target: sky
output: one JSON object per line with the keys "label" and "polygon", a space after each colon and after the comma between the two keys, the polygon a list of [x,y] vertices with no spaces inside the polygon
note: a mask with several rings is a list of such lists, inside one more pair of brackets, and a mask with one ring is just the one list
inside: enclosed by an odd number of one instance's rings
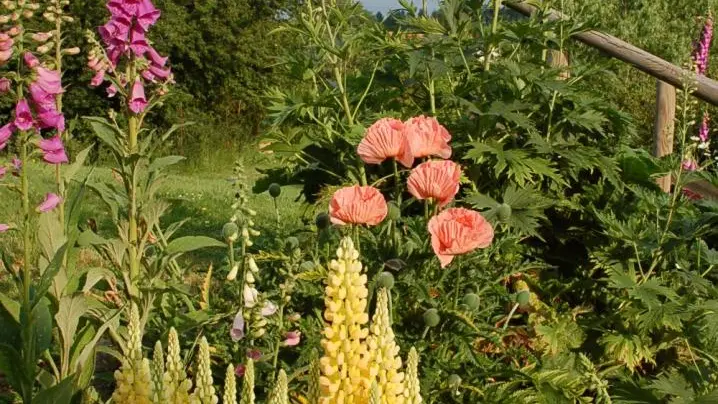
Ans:
{"label": "sky", "polygon": [[[396,9],[401,8],[397,0],[360,0],[369,11],[375,12],[380,11],[384,13],[392,9]],[[427,0],[428,6],[431,12],[432,11],[437,8],[439,0]],[[415,4],[421,7],[422,1],[420,0],[413,0]]]}

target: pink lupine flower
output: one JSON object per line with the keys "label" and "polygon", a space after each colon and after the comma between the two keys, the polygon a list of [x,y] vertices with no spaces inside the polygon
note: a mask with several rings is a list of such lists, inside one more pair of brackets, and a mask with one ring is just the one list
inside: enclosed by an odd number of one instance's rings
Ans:
{"label": "pink lupine flower", "polygon": [[0,78],[0,94],[4,94],[9,92],[11,90],[12,84],[11,80],[7,78]]}
{"label": "pink lupine flower", "polygon": [[245,324],[243,314],[241,310],[236,314],[234,319],[232,327],[230,331],[230,335],[233,341],[236,342],[240,341],[244,336],[244,328]]}
{"label": "pink lupine flower", "polygon": [[129,104],[130,110],[136,114],[140,113],[145,110],[148,104],[145,95],[144,87],[141,80],[138,77],[132,87],[131,98]]}
{"label": "pink lupine flower", "polygon": [[25,52],[23,55],[23,59],[26,65],[30,68],[34,68],[38,66],[39,66],[40,62],[38,58],[33,54],[30,52]]}
{"label": "pink lupine flower", "polygon": [[284,346],[295,346],[299,344],[300,342],[301,336],[301,332],[297,331],[290,331],[285,334],[285,339],[283,343]]}
{"label": "pink lupine flower", "polygon": [[53,164],[57,164],[66,163],[69,161],[60,137],[61,136],[57,135],[49,139],[43,139],[38,143],[39,148],[43,151],[44,155],[43,157],[46,162]]}
{"label": "pink lupine flower", "polygon": [[9,123],[0,128],[0,150],[3,150],[6,146],[8,142],[14,131],[14,127],[13,123]]}
{"label": "pink lupine flower", "polygon": [[14,124],[17,129],[25,131],[30,130],[34,126],[33,117],[28,104],[25,99],[20,99],[17,104],[15,111],[15,117]]}
{"label": "pink lupine flower", "polygon": [[37,212],[44,213],[48,212],[56,208],[63,200],[57,195],[53,193],[47,193],[44,200],[36,209]]}
{"label": "pink lupine flower", "polygon": [[10,229],[9,225],[5,224],[0,224],[0,233],[2,233],[6,232]]}

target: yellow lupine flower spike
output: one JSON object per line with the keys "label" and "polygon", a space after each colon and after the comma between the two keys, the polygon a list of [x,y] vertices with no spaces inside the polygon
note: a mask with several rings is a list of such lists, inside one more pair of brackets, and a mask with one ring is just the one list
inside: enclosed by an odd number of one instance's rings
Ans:
{"label": "yellow lupine flower spike", "polygon": [[364,404],[368,402],[370,386],[367,349],[365,342],[369,332],[366,326],[369,317],[366,312],[368,291],[366,287],[367,277],[362,273],[362,264],[358,261],[359,255],[351,239],[347,237],[342,240],[337,251],[337,260],[331,261],[325,292],[325,319],[328,323],[323,332],[322,344],[324,355],[319,362],[322,374],[320,379],[321,397],[318,404]]}
{"label": "yellow lupine flower spike", "polygon": [[371,376],[376,380],[380,404],[403,404],[404,400],[404,375],[401,371],[402,361],[399,355],[400,348],[395,341],[395,336],[390,323],[389,306],[388,302],[389,298],[386,288],[380,288],[377,294],[377,304],[370,328],[370,335],[368,339],[368,348],[371,355]]}
{"label": "yellow lupine flower spike", "polygon": [[215,393],[215,389],[213,385],[213,381],[211,367],[211,361],[208,342],[205,336],[200,339],[198,361],[196,378],[195,382],[196,386],[191,398],[191,403],[196,404],[217,404],[219,400]]}
{"label": "yellow lupine flower spike", "polygon": [[152,404],[152,381],[149,360],[143,358],[141,341],[142,339],[142,332],[137,305],[131,304],[128,328],[128,340],[124,357],[120,369],[115,371],[116,387],[112,397],[113,403],[122,404]]}
{"label": "yellow lupine flower spike", "polygon": [[227,369],[226,373],[223,400],[223,404],[237,404],[237,400],[236,381],[235,371],[232,365],[230,364]]}
{"label": "yellow lupine flower spike", "polygon": [[250,359],[248,359],[246,366],[244,377],[242,393],[240,401],[240,404],[255,404],[255,392],[254,394],[255,381],[254,362]]}
{"label": "yellow lupine flower spike", "polygon": [[175,329],[171,328],[169,333],[168,340],[167,358],[165,366],[166,368],[163,381],[163,403],[184,404],[189,403],[189,392],[192,385],[191,381],[186,378],[186,373],[184,369],[184,365],[181,358],[180,346],[177,333]]}
{"label": "yellow lupine flower spike", "polygon": [[271,392],[270,397],[268,404],[289,404],[288,397],[288,381],[286,373],[283,369],[281,369],[277,378],[276,384]]}
{"label": "yellow lupine flower spike", "polygon": [[161,342],[158,340],[155,345],[153,356],[152,366],[153,398],[154,403],[161,403],[162,399],[163,381],[165,369],[163,348]]}
{"label": "yellow lupine flower spike", "polygon": [[419,357],[416,349],[412,347],[408,355],[406,367],[405,396],[406,397],[405,404],[421,404],[423,401],[420,392],[420,386],[418,372]]}

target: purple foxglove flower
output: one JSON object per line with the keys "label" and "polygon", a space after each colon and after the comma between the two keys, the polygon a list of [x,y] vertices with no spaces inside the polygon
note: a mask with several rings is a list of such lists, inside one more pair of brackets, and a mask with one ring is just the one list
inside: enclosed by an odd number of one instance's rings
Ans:
{"label": "purple foxglove flower", "polygon": [[17,104],[15,111],[15,117],[14,124],[17,129],[25,131],[30,130],[34,126],[33,117],[28,104],[25,99],[20,99]]}
{"label": "purple foxglove flower", "polygon": [[25,63],[29,68],[33,68],[38,67],[40,63],[38,59],[35,55],[30,52],[25,52],[23,55],[23,59]]}
{"label": "purple foxglove flower", "polygon": [[44,139],[40,140],[38,146],[44,154],[44,160],[49,163],[56,164],[67,163],[68,159],[61,139],[59,135],[57,135],[49,139]]}
{"label": "purple foxglove flower", "polygon": [[248,308],[253,308],[257,304],[258,298],[258,291],[256,288],[252,287],[245,283],[243,291],[244,306]]}
{"label": "purple foxglove flower", "polygon": [[119,17],[130,18],[132,15],[125,9],[126,5],[125,6],[125,1],[119,0],[110,0],[105,7],[109,10],[113,17]]}
{"label": "purple foxglove flower", "polygon": [[40,128],[53,128],[60,132],[64,132],[65,128],[65,119],[63,114],[53,108],[49,109],[44,109],[40,108],[38,112],[39,123]]}
{"label": "purple foxglove flower", "polygon": [[12,160],[12,163],[14,170],[19,172],[22,168],[23,164],[22,160],[18,159],[17,156],[14,156]]}
{"label": "purple foxglove flower", "polygon": [[230,335],[233,341],[236,342],[240,341],[244,336],[244,328],[245,324],[242,311],[240,310],[236,315],[234,319],[231,331],[230,330]]}
{"label": "purple foxglove flower", "polygon": [[152,65],[149,69],[153,76],[154,76],[163,80],[165,80],[170,77],[171,71],[169,68],[164,68],[157,66]]}
{"label": "purple foxglove flower", "polygon": [[708,67],[709,56],[713,33],[713,21],[712,16],[709,15],[706,19],[700,38],[694,45],[694,49],[692,55],[692,59],[694,63],[697,75],[705,75]]}
{"label": "purple foxglove flower", "polygon": [[278,308],[276,304],[270,301],[266,301],[261,311],[261,315],[265,317],[271,316],[277,312]]}
{"label": "purple foxglove flower", "polygon": [[44,200],[36,209],[37,212],[44,213],[48,212],[54,209],[61,203],[62,199],[57,195],[53,193],[47,193]]}
{"label": "purple foxglove flower", "polygon": [[698,169],[698,166],[695,160],[689,159],[682,162],[682,166],[683,170],[688,171],[694,171]]}
{"label": "purple foxglove flower", "polygon": [[145,70],[141,73],[141,74],[144,79],[150,82],[155,82],[156,77],[153,75],[149,69]]}
{"label": "purple foxglove flower", "polygon": [[707,142],[709,138],[709,134],[710,128],[709,130],[710,117],[707,112],[703,114],[703,118],[699,131],[699,138],[701,142]]}
{"label": "purple foxglove flower", "polygon": [[300,342],[301,336],[301,332],[297,331],[290,331],[285,334],[285,340],[283,341],[283,345],[286,346],[295,346],[299,344]]}
{"label": "purple foxglove flower", "polygon": [[0,224],[0,233],[2,233],[6,232],[10,229],[9,225],[5,224]]}
{"label": "purple foxglove flower", "polygon": [[141,80],[138,77],[132,87],[130,102],[129,103],[129,107],[132,112],[136,114],[143,112],[147,106],[147,101],[145,95],[144,87]]}
{"label": "purple foxglove flower", "polygon": [[114,97],[117,93],[118,91],[117,87],[113,84],[112,84],[106,89],[109,98],[110,98]]}
{"label": "purple foxglove flower", "polygon": [[1,51],[5,51],[12,50],[13,44],[14,46],[14,41],[8,34],[4,33],[0,33],[0,49]]}
{"label": "purple foxglove flower", "polygon": [[0,150],[4,149],[14,131],[14,127],[13,123],[9,123],[0,128]]}
{"label": "purple foxglove flower", "polygon": [[251,359],[256,362],[257,361],[259,361],[261,359],[262,355],[261,351],[257,349],[249,349],[246,354],[247,358]]}
{"label": "purple foxglove flower", "polygon": [[0,64],[4,64],[6,63],[12,58],[13,54],[13,50],[12,48],[4,51],[0,51]]}
{"label": "purple foxglove flower", "polygon": [[163,57],[152,47],[148,47],[146,54],[147,57],[152,64],[156,66],[164,67],[168,59],[168,57]]}
{"label": "purple foxglove flower", "polygon": [[46,92],[50,94],[56,95],[60,94],[64,92],[61,82],[61,75],[59,71],[54,70],[50,70],[42,66],[37,66],[36,70],[37,76],[35,82],[41,88]]}
{"label": "purple foxglove flower", "polygon": [[121,43],[127,42],[131,26],[131,20],[128,18],[118,16],[114,16],[111,20],[101,27],[98,30],[102,39],[107,46],[117,45]]}
{"label": "purple foxglove flower", "polygon": [[154,6],[150,0],[143,0],[138,4],[137,15],[137,21],[140,26],[146,31],[151,25],[155,24],[160,16],[161,12]]}
{"label": "purple foxglove flower", "polygon": [[244,376],[246,371],[246,367],[244,364],[240,364],[236,366],[235,371],[235,375],[240,378]]}
{"label": "purple foxglove flower", "polygon": [[140,57],[144,55],[149,47],[149,45],[145,37],[145,31],[138,25],[132,26],[131,35],[130,48],[136,56]]}
{"label": "purple foxglove flower", "polygon": [[0,78],[0,94],[4,94],[9,92],[11,89],[12,85],[11,80],[10,80],[6,78]]}
{"label": "purple foxglove flower", "polygon": [[104,81],[106,71],[104,70],[98,70],[92,79],[90,84],[92,87],[96,87],[101,85]]}

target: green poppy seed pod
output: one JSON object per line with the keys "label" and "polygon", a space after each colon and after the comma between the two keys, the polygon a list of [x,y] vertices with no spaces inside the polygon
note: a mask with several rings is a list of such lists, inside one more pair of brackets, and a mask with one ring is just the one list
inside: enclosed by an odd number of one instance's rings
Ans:
{"label": "green poppy seed pod", "polygon": [[285,245],[289,247],[290,250],[292,250],[299,247],[299,240],[295,237],[291,236],[293,237],[288,237],[285,242]]}
{"label": "green poppy seed pod", "polygon": [[455,374],[451,374],[448,379],[448,383],[449,387],[454,388],[460,386],[462,382],[462,378],[459,375]]}
{"label": "green poppy seed pod", "polygon": [[395,281],[394,277],[391,273],[387,272],[381,272],[377,277],[377,284],[380,286],[389,290],[393,288]]}
{"label": "green poppy seed pod", "polygon": [[303,271],[309,271],[313,270],[316,266],[314,262],[312,261],[304,261],[300,266],[300,270]]}
{"label": "green poppy seed pod", "polygon": [[224,239],[228,242],[232,241],[233,242],[237,240],[239,236],[239,229],[236,224],[232,222],[228,222],[223,226],[222,231],[222,235]]}
{"label": "green poppy seed pod", "polygon": [[317,214],[315,221],[316,226],[319,230],[323,230],[330,226],[330,218],[328,214],[324,212]]}
{"label": "green poppy seed pod", "polygon": [[467,306],[470,310],[475,310],[479,307],[480,301],[480,299],[478,295],[473,293],[469,293],[464,296],[462,300],[462,303]]}
{"label": "green poppy seed pod", "polygon": [[273,184],[270,184],[268,189],[269,193],[272,198],[276,198],[280,196],[281,194],[281,187],[280,185],[276,183],[271,183]]}
{"label": "green poppy seed pod", "polygon": [[512,214],[512,209],[510,205],[503,203],[497,207],[497,216],[501,222],[507,222],[510,218]]}
{"label": "green poppy seed pod", "polygon": [[517,293],[516,297],[516,301],[519,305],[522,308],[526,308],[530,303],[530,299],[531,295],[530,291],[526,290],[524,290]]}
{"label": "green poppy seed pod", "polygon": [[432,308],[427,310],[426,310],[423,315],[423,319],[426,326],[431,327],[436,327],[440,322],[440,317],[437,309]]}
{"label": "green poppy seed pod", "polygon": [[396,202],[392,201],[388,203],[388,218],[393,221],[398,221],[401,217],[401,209]]}

